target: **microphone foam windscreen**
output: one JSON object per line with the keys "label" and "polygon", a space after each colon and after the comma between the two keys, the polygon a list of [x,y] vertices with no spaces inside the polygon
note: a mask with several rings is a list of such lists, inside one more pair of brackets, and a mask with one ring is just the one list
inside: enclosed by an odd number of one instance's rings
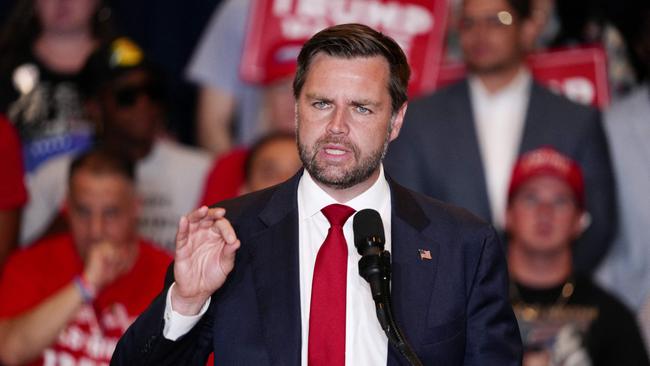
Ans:
{"label": "microphone foam windscreen", "polygon": [[384,228],[380,214],[376,210],[370,209],[365,209],[355,213],[353,221],[353,226],[355,246],[360,254],[363,255],[371,248],[376,248],[383,251],[385,240]]}

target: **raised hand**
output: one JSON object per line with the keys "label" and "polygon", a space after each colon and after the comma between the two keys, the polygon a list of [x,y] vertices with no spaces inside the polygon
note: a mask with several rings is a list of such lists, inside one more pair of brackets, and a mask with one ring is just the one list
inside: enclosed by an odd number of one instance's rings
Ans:
{"label": "raised hand", "polygon": [[113,282],[116,278],[130,269],[136,259],[137,249],[132,245],[130,246],[120,245],[107,241],[102,241],[92,245],[89,249],[88,256],[84,268],[84,277],[94,289],[96,291]]}
{"label": "raised hand", "polygon": [[209,209],[204,206],[181,218],[176,238],[176,249],[174,269],[175,281],[171,296],[173,309],[183,315],[192,315],[197,314],[202,306],[213,293],[222,286],[234,266],[235,254],[240,245],[239,241],[230,223],[225,217],[225,210],[221,208]]}

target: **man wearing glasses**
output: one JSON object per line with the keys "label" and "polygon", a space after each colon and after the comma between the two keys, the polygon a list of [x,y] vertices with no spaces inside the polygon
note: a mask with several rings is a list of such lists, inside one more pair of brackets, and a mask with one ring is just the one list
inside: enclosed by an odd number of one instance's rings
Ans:
{"label": "man wearing glasses", "polygon": [[518,155],[541,146],[550,145],[578,161],[584,168],[589,200],[586,208],[593,221],[576,247],[575,258],[577,271],[591,272],[607,251],[616,221],[611,165],[599,114],[596,110],[575,104],[550,92],[534,81],[525,63],[526,52],[531,48],[537,33],[537,27],[532,19],[530,1],[514,0],[465,0],[462,5],[459,26],[460,40],[468,75],[464,80],[412,103],[401,135],[389,149],[386,162],[387,171],[410,188],[465,208],[493,223],[498,230],[504,229],[507,185],[512,167]]}

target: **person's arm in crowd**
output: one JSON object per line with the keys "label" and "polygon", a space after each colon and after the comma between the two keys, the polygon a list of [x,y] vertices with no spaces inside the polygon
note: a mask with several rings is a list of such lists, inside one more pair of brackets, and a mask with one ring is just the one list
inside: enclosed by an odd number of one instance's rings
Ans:
{"label": "person's arm in crowd", "polygon": [[235,100],[234,96],[225,91],[208,86],[203,86],[200,91],[197,108],[197,140],[200,146],[218,156],[229,150],[232,146],[231,135],[231,125],[235,107]]}
{"label": "person's arm in crowd", "polygon": [[[110,283],[128,268],[133,262],[125,260],[127,254],[119,250],[111,243],[104,242],[93,246],[90,250],[83,275],[85,290],[91,290],[86,294],[82,293],[81,285],[74,280],[32,309],[16,317],[0,320],[0,363],[8,366],[24,364],[39,357],[45,348],[52,344],[59,334],[74,317],[76,313],[87,299],[83,296],[91,296]],[[1,301],[11,301],[11,299],[4,299]],[[17,292],[14,296],[21,296]]]}
{"label": "person's arm in crowd", "polygon": [[0,210],[0,269],[12,251],[16,248],[18,240],[21,220],[21,208],[15,208],[13,209],[8,209]]}
{"label": "person's arm in crowd", "polygon": [[589,124],[590,128],[584,135],[584,139],[580,145],[577,159],[584,171],[586,200],[586,208],[590,215],[591,222],[588,228],[578,240],[574,249],[574,263],[576,271],[588,275],[592,273],[607,253],[610,247],[618,226],[618,216],[615,189],[614,175],[608,146],[599,112],[594,110],[590,116],[594,123]]}
{"label": "person's arm in crowd", "polygon": [[196,114],[196,121],[197,141],[200,146],[218,155],[229,150],[232,144],[231,135],[231,128],[234,117],[237,100],[245,86],[241,80],[239,71],[244,43],[250,1],[244,0],[224,0],[213,14],[196,46],[186,71],[188,80],[200,86]]}

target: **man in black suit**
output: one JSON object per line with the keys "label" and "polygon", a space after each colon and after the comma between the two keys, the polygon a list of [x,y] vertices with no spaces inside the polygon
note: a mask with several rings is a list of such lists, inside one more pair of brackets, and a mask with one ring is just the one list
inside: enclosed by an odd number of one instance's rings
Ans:
{"label": "man in black suit", "polygon": [[[449,365],[519,365],[521,357],[521,340],[507,296],[507,275],[503,253],[494,230],[467,212],[410,191],[384,176],[381,162],[389,142],[398,136],[407,106],[406,92],[410,71],[404,54],[393,40],[363,25],[351,24],[328,28],[311,37],[300,52],[294,86],[299,153],[305,169],[283,184],[218,204],[219,208],[201,208],[180,219],[177,239],[176,260],[163,291],[121,339],[113,358],[112,365],[204,364],[210,350],[214,352],[217,365],[405,365],[400,353],[390,345],[375,316],[375,308],[368,285],[355,271],[360,257],[353,247],[352,212],[372,207],[381,214],[387,239],[386,246],[392,253],[392,294],[395,316],[415,352],[424,364]],[[338,222],[331,217],[333,209],[346,215]]]}
{"label": "man in black suit", "polygon": [[518,155],[541,146],[550,145],[579,162],[584,169],[588,200],[586,209],[591,218],[591,224],[576,245],[574,258],[577,271],[590,273],[605,255],[615,231],[616,209],[611,163],[599,113],[594,109],[576,104],[551,92],[533,81],[524,63],[526,51],[535,39],[535,26],[531,18],[530,0],[464,0],[459,25],[460,39],[469,76],[458,83],[412,103],[401,137],[392,144],[386,158],[386,171],[411,189],[460,206],[489,221],[500,231],[504,228],[507,186],[512,167]]}

